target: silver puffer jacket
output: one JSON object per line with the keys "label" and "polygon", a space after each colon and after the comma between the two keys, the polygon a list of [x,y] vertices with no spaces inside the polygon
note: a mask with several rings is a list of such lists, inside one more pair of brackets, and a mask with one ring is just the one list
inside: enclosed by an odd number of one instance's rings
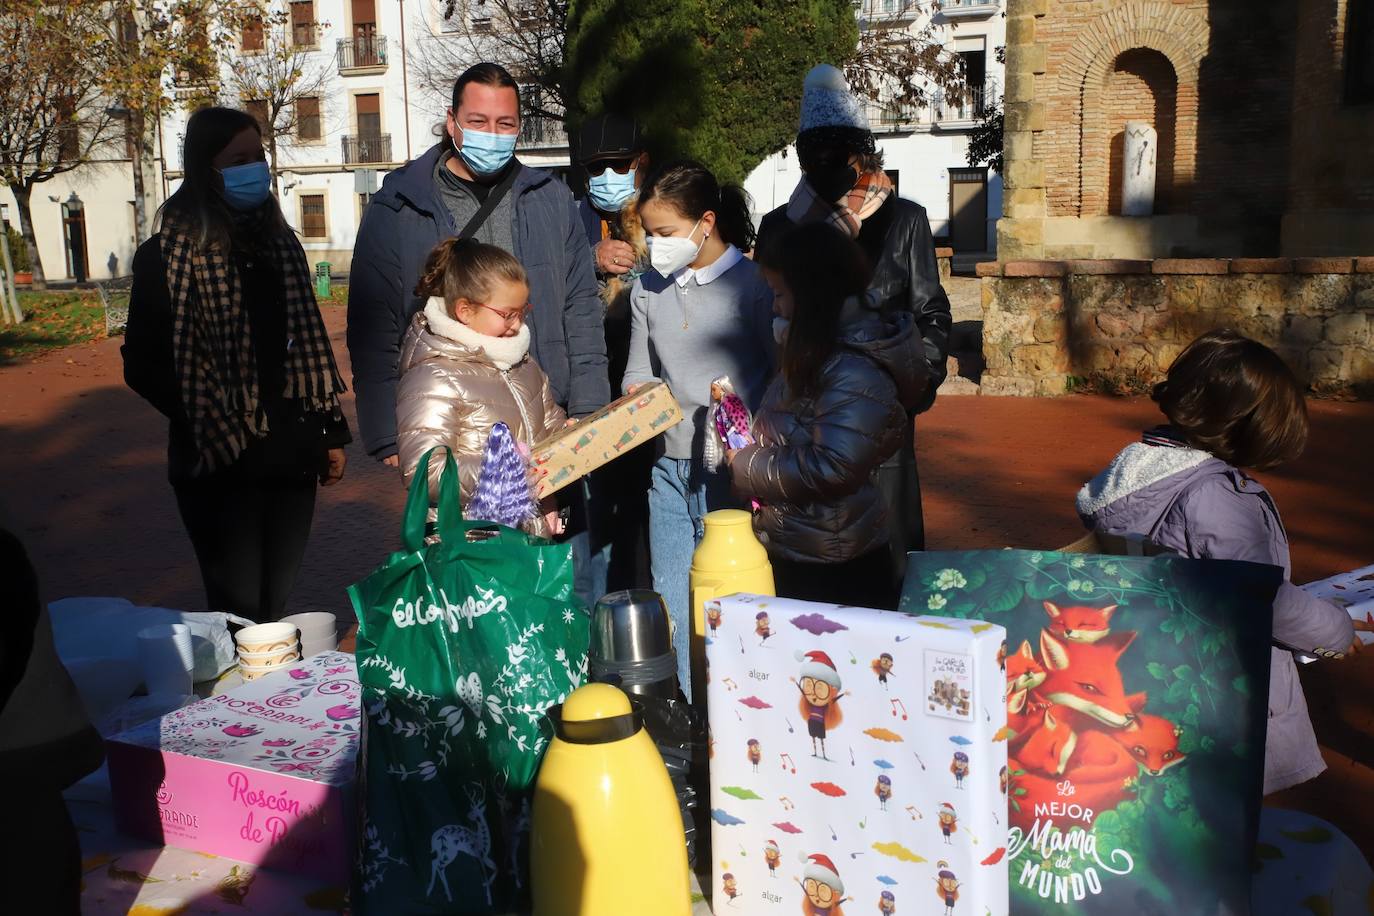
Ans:
{"label": "silver puffer jacket", "polygon": [[[546,375],[528,354],[528,325],[514,338],[484,338],[444,314],[441,305],[431,304],[415,315],[403,341],[399,367],[401,374],[397,395],[398,450],[405,483],[408,487],[423,455],[434,446],[449,445],[458,463],[462,499],[466,506],[474,494],[487,441],[494,423],[506,422],[516,440],[532,444],[563,428],[567,416],[555,401]],[[436,499],[443,461],[431,460],[428,471],[431,499]],[[549,532],[541,516],[526,527],[532,534],[547,536]]]}
{"label": "silver puffer jacket", "polygon": [[793,401],[781,373],[772,382],[753,421],[757,444],[738,451],[730,465],[737,489],[764,504],[754,518],[754,529],[773,557],[802,562],[838,563],[853,559],[888,543],[885,503],[872,480],[873,472],[898,449],[908,412],[918,403],[928,383],[928,367],[922,356],[922,340],[909,313],[901,312],[880,319],[851,301],[846,307],[840,348],[822,367],[818,397]]}

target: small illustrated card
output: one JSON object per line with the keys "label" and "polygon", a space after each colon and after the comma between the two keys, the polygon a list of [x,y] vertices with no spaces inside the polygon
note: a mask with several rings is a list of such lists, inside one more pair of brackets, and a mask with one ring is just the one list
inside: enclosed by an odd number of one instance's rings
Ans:
{"label": "small illustrated card", "polygon": [[1353,571],[1340,574],[1302,586],[1303,590],[1315,596],[1332,602],[1346,609],[1354,621],[1368,626],[1372,629],[1357,631],[1360,638],[1366,645],[1374,643],[1374,564]]}
{"label": "small illustrated card", "polygon": [[1005,631],[992,624],[742,594],[711,602],[707,643],[714,913],[837,916],[862,913],[1002,916],[1008,912],[1006,707],[1003,701]]}

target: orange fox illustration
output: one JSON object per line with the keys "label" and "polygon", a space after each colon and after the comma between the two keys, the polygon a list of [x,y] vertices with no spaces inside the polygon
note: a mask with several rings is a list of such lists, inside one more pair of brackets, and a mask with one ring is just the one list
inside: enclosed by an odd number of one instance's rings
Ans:
{"label": "orange fox illustration", "polygon": [[1126,783],[1139,772],[1135,761],[1112,736],[1094,728],[1080,733],[1056,716],[1056,709],[1061,715],[1066,711],[1057,706],[1045,711],[1042,724],[1031,735],[1009,764],[1012,774],[1012,798],[1017,802],[1011,813],[1011,824],[1027,830],[1034,820],[1037,806],[1072,803],[1096,813],[1105,810],[1134,795]]}
{"label": "orange fox illustration", "polygon": [[1120,744],[1141,767],[1152,776],[1158,776],[1169,768],[1183,761],[1187,755],[1178,749],[1178,740],[1180,728],[1173,723],[1159,716],[1138,713],[1134,722],[1126,728],[1110,733],[1111,737]]}
{"label": "orange fox illustration", "polygon": [[1043,605],[1050,618],[1049,630],[1056,636],[1077,643],[1095,643],[1107,636],[1110,632],[1110,619],[1117,606],[1111,605],[1100,609],[1083,606],[1073,606],[1061,608],[1048,601],[1044,601]]}
{"label": "orange fox illustration", "polygon": [[1111,634],[1094,643],[1069,643],[1044,630],[1041,634],[1041,656],[1048,675],[1037,692],[1047,701],[1066,708],[1065,719],[1077,730],[1095,722],[1110,728],[1124,728],[1133,721],[1137,710],[1144,706],[1146,694],[1126,695],[1118,665],[1119,659],[1136,637],[1135,630]]}
{"label": "orange fox illustration", "polygon": [[1006,661],[1008,726],[1015,734],[1011,737],[1009,746],[1013,751],[1026,740],[1030,730],[1039,725],[1039,717],[1046,705],[1033,696],[1033,692],[1044,683],[1048,674],[1036,658],[1029,642],[1023,641],[1017,651],[1009,656]]}

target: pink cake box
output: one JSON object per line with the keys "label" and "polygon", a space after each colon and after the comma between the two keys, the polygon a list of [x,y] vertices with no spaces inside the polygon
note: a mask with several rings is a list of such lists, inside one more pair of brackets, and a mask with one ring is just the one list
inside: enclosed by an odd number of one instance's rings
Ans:
{"label": "pink cake box", "polygon": [[122,832],[155,843],[186,848],[340,883],[348,881],[354,851],[355,821],[353,790],[359,733],[360,693],[354,656],[331,651],[181,709],[107,740],[107,751],[116,827]]}

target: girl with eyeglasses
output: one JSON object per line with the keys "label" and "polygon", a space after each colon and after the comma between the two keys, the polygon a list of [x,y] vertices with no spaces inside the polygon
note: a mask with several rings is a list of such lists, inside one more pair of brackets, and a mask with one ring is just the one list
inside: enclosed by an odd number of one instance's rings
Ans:
{"label": "girl with eyeglasses", "polygon": [[[566,413],[557,403],[546,375],[529,354],[531,332],[525,320],[530,310],[527,275],[517,259],[502,248],[468,239],[449,238],[432,250],[415,293],[429,301],[411,321],[402,345],[397,405],[399,460],[408,487],[420,460],[432,448],[445,445],[452,450],[458,466],[463,505],[471,503],[493,425],[504,422],[518,443],[532,444],[567,425]],[[552,497],[540,505],[541,513],[524,526],[529,533],[544,536],[560,534],[563,526]],[[429,462],[431,499],[436,498],[443,461]]]}

